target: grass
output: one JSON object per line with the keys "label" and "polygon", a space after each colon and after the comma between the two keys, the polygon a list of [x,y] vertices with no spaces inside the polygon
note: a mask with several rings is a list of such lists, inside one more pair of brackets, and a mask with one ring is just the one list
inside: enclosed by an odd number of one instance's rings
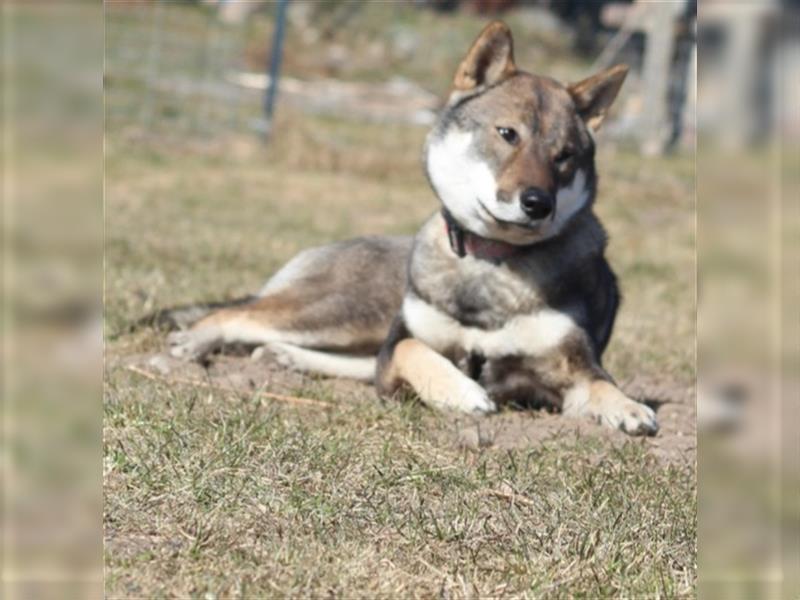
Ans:
{"label": "grass", "polygon": [[[411,126],[366,124],[304,114],[282,104],[271,145],[241,136],[195,138],[140,130],[140,122],[113,104],[135,105],[140,89],[118,77],[109,61],[112,85],[106,146],[106,366],[104,458],[106,558],[106,592],[109,597],[484,597],[692,597],[695,585],[696,477],[693,460],[663,461],[653,455],[648,441],[609,439],[570,433],[511,448],[492,445],[473,450],[453,442],[454,420],[410,403],[381,404],[369,388],[344,388],[311,377],[292,393],[330,402],[331,408],[298,407],[270,402],[257,393],[211,391],[143,379],[122,368],[127,355],[162,350],[163,334],[146,329],[127,334],[127,326],[155,307],[249,293],[296,252],[312,244],[368,233],[412,233],[437,206],[420,168],[419,154],[426,130]],[[694,379],[694,226],[693,159],[684,156],[644,159],[600,138],[601,191],[597,209],[611,234],[610,261],[620,276],[625,299],[605,362],[620,381],[635,375],[690,387]],[[428,14],[420,27],[441,26]],[[518,415],[535,427],[538,414]]]}
{"label": "grass", "polygon": [[415,405],[384,406],[372,402],[346,403],[332,411],[297,411],[260,403],[253,397],[225,398],[196,391],[188,393],[119,377],[110,387],[106,411],[106,523],[109,595],[149,597],[166,595],[258,597],[323,595],[371,597],[487,596],[527,594],[543,597],[584,596],[672,597],[689,594],[693,585],[694,514],[692,469],[688,465],[663,467],[636,442],[600,452],[591,440],[563,439],[515,452],[478,452],[442,447],[431,433],[444,424]]}

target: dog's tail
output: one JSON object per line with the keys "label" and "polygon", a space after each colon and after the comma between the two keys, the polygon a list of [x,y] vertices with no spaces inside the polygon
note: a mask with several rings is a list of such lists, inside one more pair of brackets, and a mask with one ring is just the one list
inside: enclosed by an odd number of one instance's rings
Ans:
{"label": "dog's tail", "polygon": [[194,323],[217,309],[227,308],[246,305],[258,299],[255,294],[223,301],[195,303],[157,310],[136,320],[129,328],[129,332],[135,331],[143,327],[151,327],[164,330],[187,329]]}

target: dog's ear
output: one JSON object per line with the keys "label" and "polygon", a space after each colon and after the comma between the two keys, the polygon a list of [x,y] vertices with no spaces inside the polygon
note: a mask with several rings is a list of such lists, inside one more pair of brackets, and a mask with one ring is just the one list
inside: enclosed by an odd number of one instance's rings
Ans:
{"label": "dog's ear", "polygon": [[579,82],[569,85],[568,89],[582,118],[591,129],[597,130],[600,126],[617,95],[628,73],[628,67],[624,65],[617,65]]}
{"label": "dog's ear", "polygon": [[487,25],[480,34],[459,66],[454,79],[454,87],[456,91],[465,92],[480,86],[493,84],[516,70],[513,55],[513,41],[510,29],[504,22],[494,21]]}

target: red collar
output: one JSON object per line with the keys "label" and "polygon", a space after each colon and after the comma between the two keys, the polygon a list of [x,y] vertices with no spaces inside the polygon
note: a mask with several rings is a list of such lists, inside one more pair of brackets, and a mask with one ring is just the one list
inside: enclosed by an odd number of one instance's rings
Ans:
{"label": "red collar", "polygon": [[447,210],[443,210],[442,214],[445,222],[446,233],[452,250],[460,259],[468,254],[476,258],[495,262],[499,262],[507,259],[521,251],[524,247],[504,242],[482,237],[462,228],[461,226]]}

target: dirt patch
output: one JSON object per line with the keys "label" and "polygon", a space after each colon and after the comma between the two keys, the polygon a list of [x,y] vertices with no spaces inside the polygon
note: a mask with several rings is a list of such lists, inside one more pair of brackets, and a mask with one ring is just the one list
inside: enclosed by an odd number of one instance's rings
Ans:
{"label": "dirt patch", "polygon": [[[150,379],[158,379],[169,383],[249,394],[261,394],[265,400],[307,406],[313,409],[328,409],[343,401],[354,403],[375,401],[374,389],[369,385],[350,380],[322,379],[287,370],[274,362],[268,353],[255,361],[247,355],[217,355],[207,364],[187,363],[162,353],[133,355],[121,359],[117,364]],[[518,411],[509,409],[488,417],[453,416],[444,429],[441,442],[473,450],[484,448],[515,449],[539,446],[557,438],[591,438],[613,446],[631,439],[625,434],[582,419],[576,419],[545,411]],[[621,387],[631,396],[649,404],[658,414],[660,429],[656,436],[640,439],[654,456],[667,463],[692,464],[696,461],[696,416],[694,387],[643,377],[621,382]],[[325,386],[329,400],[321,400],[317,389],[311,398],[303,395],[312,386]]]}
{"label": "dirt patch", "polygon": [[[556,438],[593,438],[612,445],[622,444],[631,438],[622,433],[585,420],[570,418],[544,411],[505,411],[491,417],[478,420],[465,421],[457,430],[456,439],[462,446],[473,449],[490,446],[506,449],[532,447],[545,443]],[[631,396],[647,403],[657,411],[660,428],[658,435],[639,440],[658,458],[668,463],[693,464],[696,459],[696,416],[693,388],[642,378],[622,383],[622,388]]]}

